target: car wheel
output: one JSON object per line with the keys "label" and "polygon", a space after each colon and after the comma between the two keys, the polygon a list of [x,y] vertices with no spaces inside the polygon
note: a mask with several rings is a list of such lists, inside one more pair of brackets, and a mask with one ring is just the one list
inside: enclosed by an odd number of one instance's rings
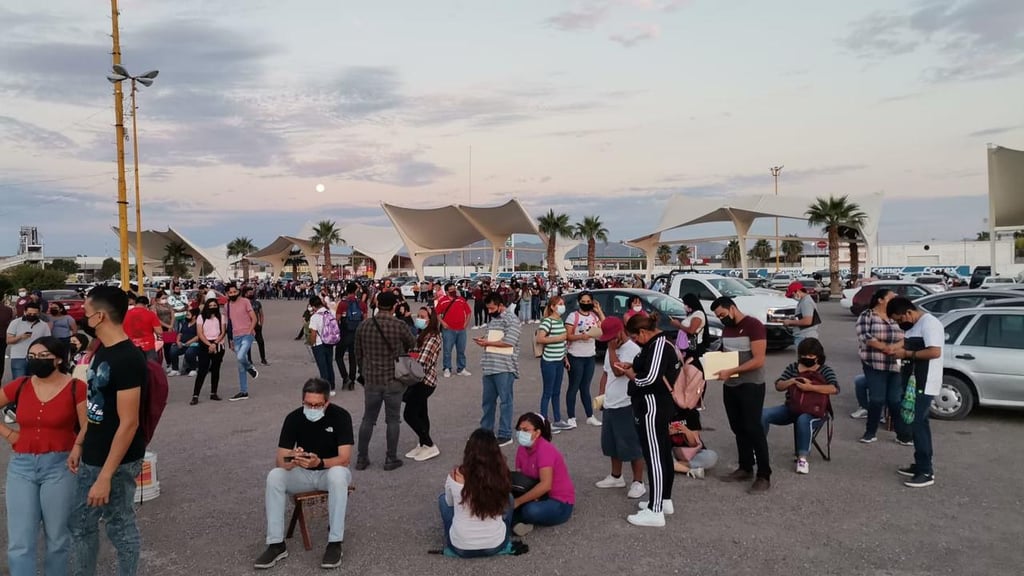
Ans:
{"label": "car wheel", "polygon": [[934,397],[930,410],[931,416],[937,419],[950,420],[959,420],[965,418],[973,408],[975,402],[973,390],[966,380],[957,374],[944,374],[942,386],[938,394]]}

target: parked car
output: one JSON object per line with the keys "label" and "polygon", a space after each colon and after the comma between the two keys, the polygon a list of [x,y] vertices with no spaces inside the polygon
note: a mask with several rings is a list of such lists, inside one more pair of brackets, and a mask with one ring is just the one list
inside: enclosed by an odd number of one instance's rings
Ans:
{"label": "parked car", "polygon": [[754,288],[769,288],[769,281],[767,278],[756,275],[748,275],[746,278],[741,280],[742,281]]}
{"label": "parked car", "polygon": [[[56,290],[45,290],[41,291],[43,300],[48,303],[60,302],[65,308],[68,314],[78,323],[82,322],[85,316],[84,307],[84,298],[77,290],[61,289]],[[44,314],[48,312],[44,310]]]}
{"label": "parked car", "polygon": [[772,277],[769,283],[770,288],[784,291],[795,278],[794,274],[784,273],[775,273]]}
{"label": "parked car", "polygon": [[919,284],[925,285],[937,291],[946,291],[948,288],[944,277],[938,275],[928,274],[924,274],[916,277],[915,281]]}
{"label": "parked car", "polygon": [[[985,302],[982,306],[987,308],[1002,307],[1024,307],[1024,296],[1019,292],[1009,292],[1015,296],[1008,298],[1004,298],[989,300]],[[985,291],[989,293],[998,293],[993,291]]]}
{"label": "parked car", "polygon": [[979,288],[984,289],[988,289],[997,288],[1001,289],[1016,284],[1015,280],[1012,278],[1000,276],[988,276],[983,279]]}
{"label": "parked car", "polygon": [[830,297],[829,291],[822,288],[820,284],[813,278],[809,277],[796,278],[804,287],[806,291],[812,298],[815,302],[828,301]]}
{"label": "parked car", "polygon": [[864,285],[859,288],[853,288],[844,291],[844,301],[852,294],[849,298],[850,310],[854,316],[858,316],[868,307],[871,297],[877,289],[887,288],[902,296],[915,300],[935,293],[934,289],[926,285],[919,284],[914,281],[902,280],[904,281],[880,281]]}
{"label": "parked car", "polygon": [[[598,289],[591,291],[592,296],[600,305],[606,316],[617,316],[621,318],[628,310],[629,300],[635,296],[640,296],[645,311],[655,311],[659,316],[659,328],[674,342],[678,332],[670,323],[669,318],[682,319],[687,315],[682,301],[671,296],[650,290],[625,288],[613,288],[609,289]],[[719,350],[722,332],[722,324],[710,310],[706,310],[708,321],[709,335],[708,350]],[[563,296],[566,308],[565,318],[572,312],[578,309],[578,293],[571,293]],[[598,359],[603,360],[607,344],[597,342]]]}
{"label": "parked car", "polygon": [[419,280],[414,277],[405,279],[399,286],[401,294],[406,298],[413,298],[419,289]]}
{"label": "parked car", "polygon": [[968,287],[972,289],[981,287],[983,281],[992,274],[991,266],[976,266],[971,275]]}
{"label": "parked car", "polygon": [[958,420],[966,417],[976,405],[989,406],[1024,407],[1024,362],[1019,361],[1024,347],[1024,307],[988,307],[953,311],[941,318],[947,335],[943,353],[944,376],[942,388],[930,407],[932,416],[939,419]]}
{"label": "parked car", "polygon": [[982,306],[997,300],[1022,298],[1024,295],[1010,291],[984,290],[977,289],[973,290],[962,290],[942,292],[915,299],[914,303],[919,307],[938,317],[955,310],[974,308]]}

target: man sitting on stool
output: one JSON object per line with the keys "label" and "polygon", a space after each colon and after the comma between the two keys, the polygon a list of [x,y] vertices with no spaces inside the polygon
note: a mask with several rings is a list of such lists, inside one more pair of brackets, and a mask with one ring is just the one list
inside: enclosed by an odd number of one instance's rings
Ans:
{"label": "man sitting on stool", "polygon": [[321,568],[337,568],[341,563],[345,516],[351,475],[349,467],[353,437],[352,417],[346,410],[329,402],[330,386],[324,379],[312,378],[304,383],[302,407],[293,411],[286,416],[280,436],[276,458],[276,467],[268,474],[266,486],[267,550],[255,561],[255,569],[267,569],[288,556],[285,541],[285,514],[288,495],[318,490],[328,491],[329,523],[329,541],[321,563]]}

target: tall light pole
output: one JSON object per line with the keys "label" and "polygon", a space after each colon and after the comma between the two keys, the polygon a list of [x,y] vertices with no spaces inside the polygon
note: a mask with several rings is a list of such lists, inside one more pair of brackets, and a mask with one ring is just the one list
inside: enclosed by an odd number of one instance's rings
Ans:
{"label": "tall light pole", "polygon": [[[780,243],[779,218],[775,216],[775,272],[778,273],[780,269]],[[782,165],[769,168],[774,180],[774,184],[775,196],[778,197],[778,184],[779,174],[785,166]]]}
{"label": "tall light pole", "polygon": [[[120,265],[121,287],[126,292],[129,288],[129,254],[127,204],[127,186],[125,173],[124,152],[123,95],[120,82],[114,84],[115,125],[117,154],[118,184],[118,197],[117,201],[120,248]],[[119,40],[119,32],[117,0],[111,0],[112,19],[112,63],[115,67],[120,65],[121,59]]]}
{"label": "tall light pole", "polygon": [[[125,67],[116,63],[113,67],[113,74],[106,78],[117,87],[125,80],[131,80],[131,89],[130,93],[132,113],[133,135],[133,150],[135,193],[136,223],[136,243],[135,252],[137,281],[140,290],[144,282],[144,275],[140,191],[137,126],[137,105],[136,101],[137,83],[147,87],[151,85],[160,72],[155,69],[139,76],[131,76]],[[123,143],[121,156],[123,161]]]}

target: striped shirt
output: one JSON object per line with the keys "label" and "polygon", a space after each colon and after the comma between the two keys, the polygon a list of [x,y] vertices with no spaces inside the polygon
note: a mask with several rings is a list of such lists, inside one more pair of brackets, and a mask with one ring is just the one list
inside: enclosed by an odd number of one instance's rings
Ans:
{"label": "striped shirt", "polygon": [[861,313],[856,322],[856,330],[859,346],[859,355],[863,363],[876,370],[898,372],[900,368],[899,362],[894,356],[890,356],[868,345],[869,341],[873,340],[889,346],[905,338],[902,331],[893,321],[884,319],[869,308]]}
{"label": "striped shirt", "polygon": [[501,341],[513,347],[511,355],[492,352],[484,350],[481,363],[483,375],[491,375],[505,373],[511,373],[518,377],[519,342],[521,327],[519,320],[507,307],[498,317],[491,320],[487,326],[487,330],[501,330],[504,334]]}
{"label": "striped shirt", "polygon": [[[543,331],[548,337],[563,336],[568,332],[564,323],[560,318],[546,317],[541,321],[538,332]],[[548,361],[560,361],[565,358],[567,346],[565,340],[562,341],[544,345],[542,359]]]}
{"label": "striped shirt", "polygon": [[[840,387],[838,378],[833,369],[826,364],[819,367],[818,371],[827,383],[836,387],[838,393]],[[799,371],[800,365],[796,362],[788,364],[776,381],[788,380],[799,376]]]}

